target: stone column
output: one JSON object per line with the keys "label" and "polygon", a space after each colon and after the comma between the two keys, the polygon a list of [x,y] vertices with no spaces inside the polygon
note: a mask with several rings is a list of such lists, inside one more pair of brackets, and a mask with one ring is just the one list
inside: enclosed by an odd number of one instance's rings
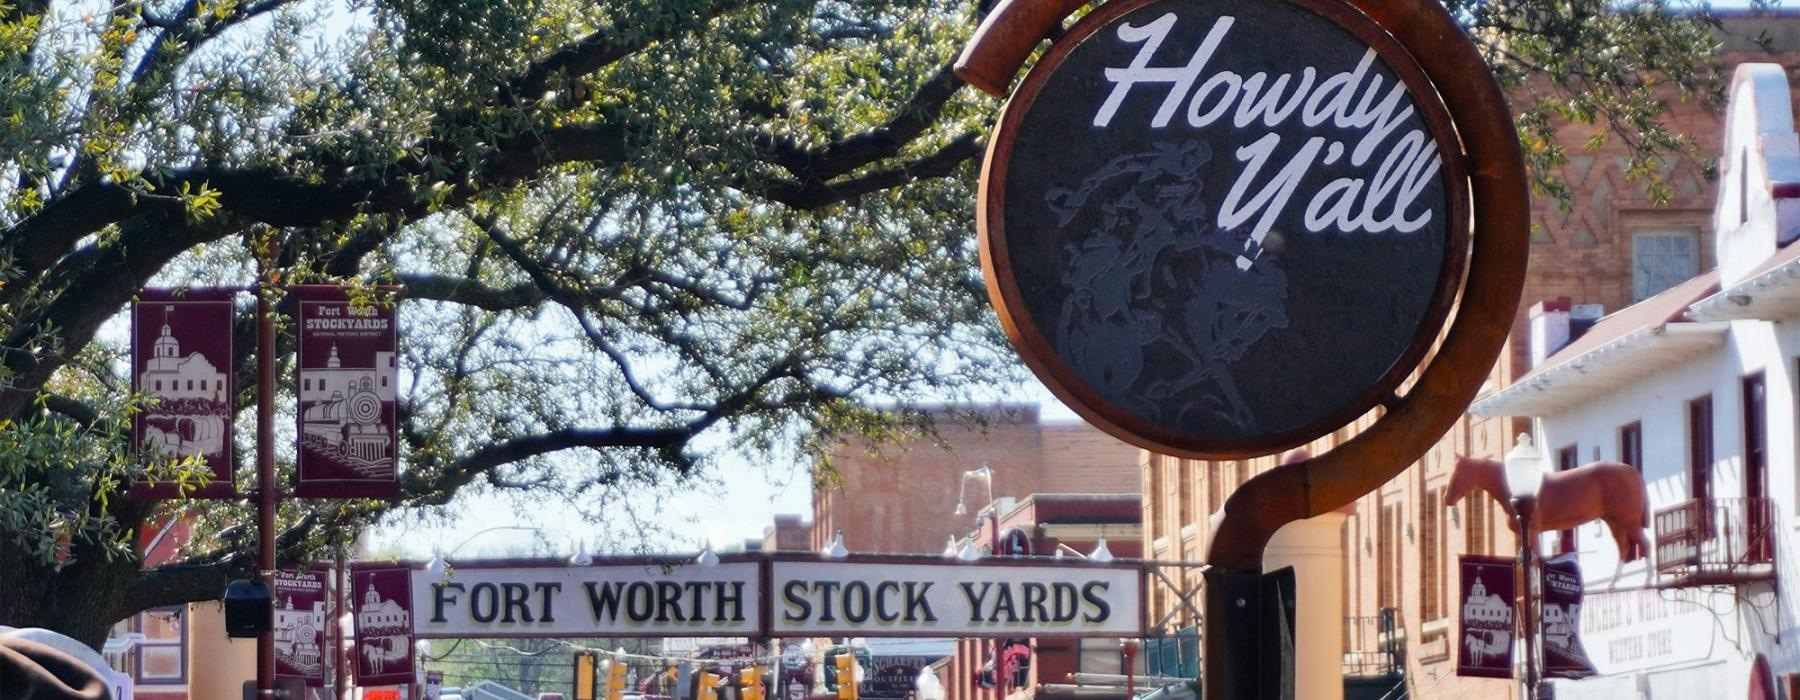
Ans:
{"label": "stone column", "polygon": [[1344,612],[1342,602],[1343,577],[1342,572],[1341,526],[1347,517],[1345,512],[1334,512],[1286,525],[1276,532],[1265,550],[1264,572],[1294,566],[1296,583],[1295,666],[1296,697],[1311,700],[1343,700],[1342,635]]}

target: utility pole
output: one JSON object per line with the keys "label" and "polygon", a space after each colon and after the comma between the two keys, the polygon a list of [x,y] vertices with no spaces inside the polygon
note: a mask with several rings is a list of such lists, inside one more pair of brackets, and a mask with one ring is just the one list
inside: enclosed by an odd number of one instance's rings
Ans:
{"label": "utility pole", "polygon": [[[272,270],[276,247],[271,243],[267,258],[262,262],[259,283],[256,288],[257,304],[257,369],[258,379],[256,444],[257,448],[259,549],[257,561],[258,573],[268,590],[272,590],[275,565],[275,549],[277,489],[273,456],[273,438],[275,371],[275,336],[271,305],[268,296],[274,289]],[[256,682],[258,700],[273,700],[275,675],[274,633],[271,624],[266,623],[257,638],[257,673]]]}

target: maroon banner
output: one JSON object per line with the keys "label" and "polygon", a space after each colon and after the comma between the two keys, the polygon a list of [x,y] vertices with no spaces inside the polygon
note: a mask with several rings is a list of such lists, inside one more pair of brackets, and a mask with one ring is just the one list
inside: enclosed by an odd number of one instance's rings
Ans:
{"label": "maroon banner", "polygon": [[329,567],[315,566],[305,570],[277,571],[273,579],[275,656],[276,677],[302,678],[308,687],[323,687],[325,653],[328,649],[325,631],[327,620]]}
{"label": "maroon banner", "polygon": [[133,443],[141,460],[148,462],[200,456],[212,474],[206,486],[186,485],[167,479],[133,484],[128,493],[130,498],[237,498],[232,469],[233,429],[233,289],[143,290],[132,308],[132,376],[134,389],[153,398],[150,405],[133,417]]}
{"label": "maroon banner", "polygon": [[1583,595],[1583,585],[1578,563],[1573,555],[1540,563],[1541,601],[1539,616],[1542,631],[1544,668],[1545,677],[1579,679],[1596,675],[1596,670],[1588,658],[1578,636],[1579,611]]}
{"label": "maroon banner", "polygon": [[325,498],[391,498],[399,496],[396,466],[396,434],[397,326],[393,306],[352,306],[344,288],[332,286],[297,286],[289,289],[297,300],[297,382],[299,401],[299,449],[295,496]]}
{"label": "maroon banner", "polygon": [[367,686],[413,684],[415,664],[411,614],[410,569],[392,564],[351,566],[351,592],[355,598],[355,663],[357,684]]}
{"label": "maroon banner", "polygon": [[1457,675],[1497,678],[1511,678],[1514,649],[1515,592],[1514,561],[1508,558],[1465,556],[1460,558],[1461,641],[1458,652]]}

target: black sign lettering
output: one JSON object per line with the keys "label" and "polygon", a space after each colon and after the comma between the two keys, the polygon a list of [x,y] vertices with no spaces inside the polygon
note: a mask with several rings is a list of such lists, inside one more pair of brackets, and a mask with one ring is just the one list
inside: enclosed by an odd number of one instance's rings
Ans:
{"label": "black sign lettering", "polygon": [[882,581],[876,586],[875,595],[876,618],[883,623],[896,621],[900,615],[899,611],[890,612],[888,606],[891,593],[895,594],[899,593],[901,587],[899,583],[892,581]]}
{"label": "black sign lettering", "polygon": [[1084,620],[1088,622],[1100,622],[1106,620],[1110,615],[1111,611],[1110,606],[1105,599],[1104,594],[1110,585],[1105,582],[1094,581],[1086,584],[1082,587],[1082,594],[1085,601],[1092,607],[1093,611],[1084,616]]}
{"label": "black sign lettering", "polygon": [[1004,618],[1007,622],[1018,622],[1011,585],[998,585],[994,609],[989,621],[996,622]]}
{"label": "black sign lettering", "polygon": [[982,602],[993,584],[989,583],[981,583],[981,593],[976,594],[974,582],[962,582],[958,584],[962,590],[969,605],[971,623],[982,623]]}
{"label": "black sign lettering", "polygon": [[613,622],[617,621],[620,608],[622,583],[602,583],[589,581],[584,583],[588,596],[593,617],[596,622],[604,620]]}
{"label": "black sign lettering", "polygon": [[685,621],[680,608],[681,584],[670,581],[658,581],[656,585],[658,599],[656,621],[661,622],[667,622],[671,621],[680,622]]}
{"label": "black sign lettering", "polygon": [[930,622],[936,622],[937,618],[931,610],[927,596],[933,582],[921,582],[907,581],[905,585],[907,601],[906,621],[911,622],[925,621]]}
{"label": "black sign lettering", "polygon": [[463,591],[465,587],[460,583],[448,583],[441,582],[432,584],[434,593],[434,600],[432,622],[445,622],[444,609],[445,605],[456,603],[456,596],[447,591],[452,588],[458,591]]}
{"label": "black sign lettering", "polygon": [[470,604],[471,616],[475,621],[485,623],[494,621],[498,615],[499,601],[499,590],[496,584],[485,582],[475,584],[470,593]]}
{"label": "black sign lettering", "polygon": [[[716,592],[714,621],[726,621],[741,622],[745,620],[742,608],[744,583],[739,580],[729,582],[717,582],[713,584]],[[730,609],[730,615],[726,614],[726,609]]]}
{"label": "black sign lettering", "polygon": [[516,621],[533,622],[528,606],[527,601],[530,591],[525,584],[513,582],[502,583],[504,599],[504,613],[502,617],[503,622],[511,623]]}
{"label": "black sign lettering", "polygon": [[643,582],[632,582],[627,584],[625,597],[627,614],[630,620],[640,623],[649,621],[655,613],[656,603],[655,589],[651,583]]}
{"label": "black sign lettering", "polygon": [[804,580],[789,581],[784,587],[783,595],[788,607],[783,616],[790,622],[804,621],[810,619],[812,612],[812,605],[806,597],[807,584]]}
{"label": "black sign lettering", "polygon": [[1023,605],[1025,609],[1024,620],[1028,622],[1050,621],[1050,617],[1046,604],[1048,590],[1043,583],[1028,582],[1023,585]]}
{"label": "black sign lettering", "polygon": [[867,583],[862,581],[850,581],[844,585],[844,600],[843,607],[845,619],[850,622],[860,623],[868,621],[871,604],[871,594]]}
{"label": "black sign lettering", "polygon": [[841,585],[835,581],[813,581],[812,588],[820,593],[820,601],[822,605],[822,613],[817,619],[823,622],[831,622],[836,620],[833,611],[834,593]]}
{"label": "black sign lettering", "polygon": [[552,604],[555,594],[560,592],[562,586],[561,582],[537,582],[533,584],[535,589],[541,593],[542,608],[540,616],[541,621],[547,623],[554,623],[554,618]]}
{"label": "black sign lettering", "polygon": [[1068,622],[1074,620],[1078,613],[1078,593],[1074,584],[1063,582],[1052,583],[1052,606],[1054,610],[1053,622]]}

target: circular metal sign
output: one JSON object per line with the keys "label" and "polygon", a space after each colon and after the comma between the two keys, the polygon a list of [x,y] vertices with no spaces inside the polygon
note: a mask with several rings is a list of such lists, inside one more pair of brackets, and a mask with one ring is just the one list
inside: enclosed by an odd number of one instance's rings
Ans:
{"label": "circular metal sign", "polygon": [[1469,203],[1463,164],[1450,117],[1413,57],[1366,15],[1333,0],[1113,0],[1080,21],[1028,74],[1008,104],[991,146],[982,183],[981,252],[990,292],[1009,336],[1037,375],[1077,412],[1117,436],[1153,449],[1204,457],[1246,456],[1296,446],[1341,427],[1383,401],[1418,364],[1442,327],[1468,256]]}

